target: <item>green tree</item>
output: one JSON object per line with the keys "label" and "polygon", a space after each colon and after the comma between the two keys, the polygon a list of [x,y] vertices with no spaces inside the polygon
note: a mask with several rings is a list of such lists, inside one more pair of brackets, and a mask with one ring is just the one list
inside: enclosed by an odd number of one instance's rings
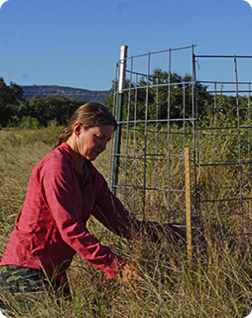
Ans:
{"label": "green tree", "polygon": [[45,99],[37,96],[32,97],[27,99],[27,106],[26,111],[21,114],[24,116],[31,116],[32,118],[36,118],[41,126],[46,126],[51,121],[56,121],[60,125],[66,125],[69,119],[77,108],[86,102],[85,101],[76,99],[72,100],[62,96],[49,96]]}
{"label": "green tree", "polygon": [[0,122],[1,126],[5,126],[10,123],[12,118],[14,118],[18,117],[18,113],[20,110],[20,104],[26,100],[23,97],[23,91],[21,87],[16,84],[12,82],[10,82],[10,86],[7,86],[3,79],[4,78],[0,78],[0,114],[1,114],[0,118]]}
{"label": "green tree", "polygon": [[[187,74],[183,77],[176,73],[172,73],[169,80],[169,73],[156,68],[147,81],[146,77],[141,77],[138,83],[130,83],[127,78],[125,82],[125,87],[123,111],[123,120],[127,120],[128,110],[129,107],[129,119],[133,120],[135,115],[138,120],[143,120],[146,118],[149,120],[160,120],[170,118],[181,118],[185,116],[189,118],[192,116],[192,97],[192,80],[191,76]],[[199,114],[204,112],[204,106],[210,104],[212,100],[212,96],[207,92],[207,88],[208,87],[196,82],[195,88],[198,107]],[[104,103],[111,111],[113,108],[114,94],[113,94],[116,82],[112,82],[111,94],[105,98]],[[196,99],[194,103],[196,106]],[[148,107],[146,109],[146,103]]]}

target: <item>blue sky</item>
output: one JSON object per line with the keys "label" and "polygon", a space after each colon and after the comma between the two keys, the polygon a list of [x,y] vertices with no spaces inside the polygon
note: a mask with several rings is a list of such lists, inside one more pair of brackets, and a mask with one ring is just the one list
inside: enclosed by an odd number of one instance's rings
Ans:
{"label": "blue sky", "polygon": [[[3,4],[0,10],[0,75],[8,85],[11,81],[20,85],[57,85],[94,90],[109,90],[115,73],[115,65],[119,58],[121,45],[128,45],[128,55],[133,56],[150,52],[188,46],[195,44],[195,54],[242,55],[252,55],[252,10],[249,4],[243,0],[127,0],[16,0],[9,0]],[[232,61],[222,61],[213,66],[209,60],[199,61],[200,67],[197,74],[201,79],[228,80],[234,80]],[[240,64],[239,80],[252,81],[252,59]],[[181,75],[190,72],[190,55],[186,66],[183,55],[174,70]],[[161,63],[157,58],[155,67],[162,67]]]}

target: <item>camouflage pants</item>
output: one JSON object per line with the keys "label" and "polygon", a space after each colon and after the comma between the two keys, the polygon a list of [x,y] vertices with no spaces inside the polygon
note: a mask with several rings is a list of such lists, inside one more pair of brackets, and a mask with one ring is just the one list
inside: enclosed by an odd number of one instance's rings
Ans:
{"label": "camouflage pants", "polygon": [[3,293],[6,289],[12,294],[22,292],[31,292],[48,289],[51,282],[46,277],[42,270],[35,269],[24,267],[13,265],[6,265],[4,266],[0,266],[0,289]]}
{"label": "camouflage pants", "polygon": [[10,304],[14,302],[21,303],[24,308],[28,310],[36,304],[47,295],[51,297],[55,296],[62,297],[62,296],[69,299],[70,293],[66,291],[62,287],[58,281],[54,281],[41,270],[24,267],[13,265],[5,265],[0,267],[0,292]]}

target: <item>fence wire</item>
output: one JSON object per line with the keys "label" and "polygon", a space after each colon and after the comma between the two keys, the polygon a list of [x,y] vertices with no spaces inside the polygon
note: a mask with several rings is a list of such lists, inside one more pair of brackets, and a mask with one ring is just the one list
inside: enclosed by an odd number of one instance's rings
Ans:
{"label": "fence wire", "polygon": [[[247,234],[252,232],[250,227],[251,193],[251,106],[250,95],[251,83],[247,81],[238,82],[238,61],[252,61],[250,56],[226,56],[194,55],[195,45],[186,47],[171,49],[134,56],[121,58],[116,65],[114,85],[114,110],[119,126],[111,147],[110,186],[113,192],[120,198],[131,213],[138,218],[174,222],[181,222],[185,217],[185,201],[184,150],[187,146],[190,150],[190,168],[191,198],[193,214],[218,219],[230,229],[226,231]],[[233,80],[200,80],[197,73],[208,59],[213,60],[231,60]],[[182,77],[176,73],[181,64],[180,58],[183,58],[183,66],[191,72]],[[119,78],[123,74],[123,87],[119,89]]]}

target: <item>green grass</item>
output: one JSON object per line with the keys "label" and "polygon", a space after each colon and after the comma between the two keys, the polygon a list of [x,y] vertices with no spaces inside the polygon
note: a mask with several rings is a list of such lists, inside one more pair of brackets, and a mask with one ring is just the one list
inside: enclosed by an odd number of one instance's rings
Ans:
{"label": "green grass", "polygon": [[[102,272],[92,267],[77,254],[68,272],[73,294],[72,300],[69,304],[63,301],[59,304],[46,295],[37,302],[35,308],[25,312],[20,305],[12,303],[15,308],[9,308],[6,313],[13,317],[77,317],[94,318],[111,317],[140,318],[169,317],[173,318],[212,317],[220,318],[225,317],[246,317],[252,309],[251,295],[252,285],[252,270],[251,237],[223,238],[219,225],[218,220],[223,221],[223,214],[219,215],[217,207],[204,207],[202,216],[205,229],[204,234],[208,242],[207,252],[200,256],[195,250],[193,264],[189,269],[187,262],[186,243],[181,241],[178,245],[174,245],[164,240],[159,244],[150,243],[143,238],[138,241],[129,241],[118,239],[112,234],[108,236],[104,227],[91,218],[88,223],[89,231],[101,239],[102,243],[111,246],[114,251],[137,265],[143,281],[126,284],[119,277],[108,281]],[[13,229],[16,214],[25,197],[28,182],[33,167],[44,155],[52,149],[61,128],[53,127],[45,129],[37,130],[18,130],[0,131],[0,238],[2,243],[0,247],[0,256],[4,252],[9,236]],[[202,194],[207,197],[211,195],[212,183],[219,184],[222,180],[229,179],[230,170],[225,175],[217,177],[211,172],[200,175],[206,187]],[[108,179],[109,155],[109,149],[97,159],[96,166]],[[232,212],[226,213],[227,223],[236,228],[236,216],[239,212],[239,207],[234,206]],[[183,179],[174,165],[174,173],[175,183]],[[249,202],[245,216],[250,221],[250,206]],[[210,151],[206,140],[206,157]],[[4,296],[0,294],[0,299],[6,303]]]}

